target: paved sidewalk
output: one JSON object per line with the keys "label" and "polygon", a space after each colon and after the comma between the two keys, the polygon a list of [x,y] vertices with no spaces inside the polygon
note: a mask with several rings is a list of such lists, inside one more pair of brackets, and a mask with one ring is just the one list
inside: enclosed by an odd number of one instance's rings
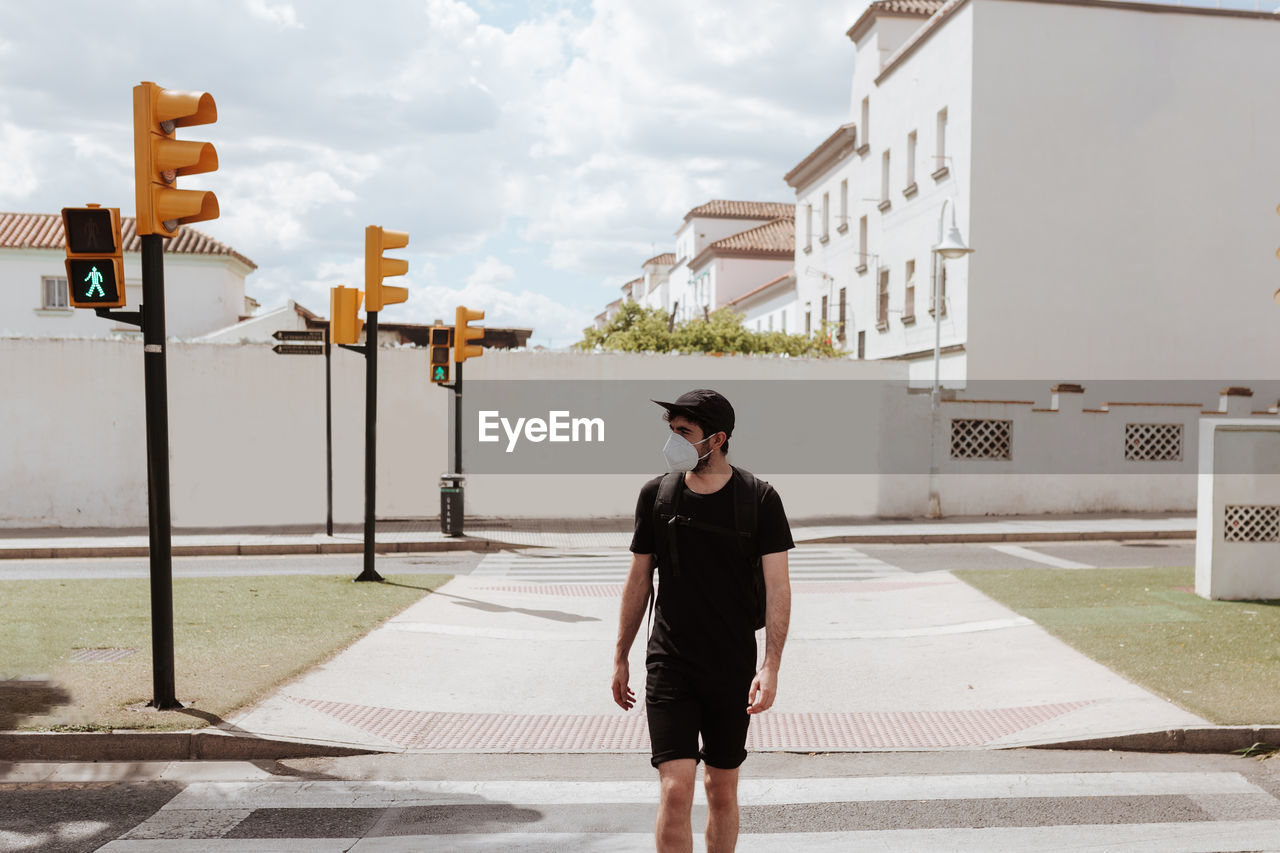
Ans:
{"label": "paved sidewalk", "polygon": [[[1194,538],[1195,515],[1171,514],[1141,514],[1120,516],[1098,515],[956,518],[938,520],[794,519],[793,532],[796,542],[879,543],[1063,541],[1085,539]],[[624,547],[630,542],[631,520],[624,518],[582,519],[525,519],[503,520],[481,518],[468,521],[465,537],[445,537],[435,519],[379,523],[376,540],[378,552],[482,551],[533,546],[563,548]],[[174,556],[352,553],[363,550],[363,530],[344,526],[332,538],[321,530],[249,531],[219,530],[175,531],[172,542]],[[41,530],[0,529],[0,559],[83,558],[148,555],[147,530],[81,530],[66,528]]]}
{"label": "paved sidewalk", "polygon": [[[792,624],[775,708],[754,721],[748,746],[757,751],[833,751],[1012,747],[1208,725],[1206,721],[1154,696],[1068,647],[1040,628],[943,571],[856,581],[810,581],[794,583]],[[621,584],[535,584],[507,577],[474,575],[457,577],[348,649],[229,722],[241,732],[387,751],[595,752],[647,751],[644,710],[620,711],[608,692]],[[643,697],[643,641],[637,640],[630,658],[633,688]]]}

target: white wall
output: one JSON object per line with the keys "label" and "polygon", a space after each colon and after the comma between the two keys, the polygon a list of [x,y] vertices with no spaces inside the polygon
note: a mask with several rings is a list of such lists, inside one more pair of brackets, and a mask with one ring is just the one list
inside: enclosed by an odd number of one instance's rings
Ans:
{"label": "white wall", "polygon": [[[101,319],[91,310],[42,311],[42,276],[65,277],[65,253],[53,250],[2,250],[0,259],[0,335],[15,337],[108,337],[121,334],[132,336],[138,334],[136,328]],[[250,271],[243,263],[227,257],[165,253],[166,301],[166,332],[168,336],[184,338],[197,336],[235,323],[244,311],[244,278]],[[137,310],[141,299],[141,262],[139,253],[125,253],[124,260],[126,288],[126,310]]]}
{"label": "white wall", "polygon": [[1268,376],[1280,359],[1280,310],[1270,301],[1277,282],[1277,189],[1280,185],[1280,110],[1274,109],[1274,82],[1280,72],[1280,18],[1258,19],[999,0],[974,0],[973,15],[974,105],[971,246],[970,376],[1177,378]]}

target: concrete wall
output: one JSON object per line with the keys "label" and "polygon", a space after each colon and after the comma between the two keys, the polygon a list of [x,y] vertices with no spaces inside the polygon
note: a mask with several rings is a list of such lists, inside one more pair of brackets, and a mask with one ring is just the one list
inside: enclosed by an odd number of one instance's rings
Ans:
{"label": "concrete wall", "polygon": [[[472,407],[486,387],[508,393],[495,404],[518,414],[546,413],[549,401],[533,398],[513,386],[554,379],[590,412],[592,400],[604,400],[613,443],[600,450],[535,446],[522,467],[500,455],[466,457],[467,510],[473,516],[593,517],[631,514],[639,485],[661,471],[666,428],[650,399],[670,399],[691,387],[724,387],[740,412],[730,459],[775,483],[793,517],[923,516],[927,509],[930,427],[929,394],[906,390],[906,367],[900,363],[730,357],[491,351],[465,366]],[[1040,383],[1024,394],[991,401],[943,400],[936,430],[942,509],[947,515],[1192,510],[1196,500],[1196,425],[1201,417],[1248,418],[1275,424],[1278,387],[1260,388],[1257,398],[1186,392],[1166,405],[1129,405],[1088,395],[1052,394]],[[321,526],[325,516],[324,358],[276,355],[265,345],[170,343],[168,353],[173,522],[177,527]],[[145,440],[141,344],[135,341],[0,339],[0,437],[0,527],[142,527],[147,523]],[[438,512],[438,476],[448,470],[450,394],[428,384],[425,349],[380,349],[378,516],[433,519]],[[364,362],[356,353],[333,353],[335,520],[355,524],[362,518]],[[954,418],[1011,420],[1012,459],[952,459],[950,428]],[[1181,424],[1184,435],[1181,456],[1171,461],[1129,461],[1123,457],[1128,423]]]}

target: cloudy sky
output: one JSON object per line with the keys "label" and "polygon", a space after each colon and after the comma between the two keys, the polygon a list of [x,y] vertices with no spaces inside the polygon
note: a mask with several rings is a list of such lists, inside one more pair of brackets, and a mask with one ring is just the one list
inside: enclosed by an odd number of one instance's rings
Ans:
{"label": "cloudy sky", "polygon": [[854,47],[844,34],[867,0],[391,0],[387,2],[66,0],[55,5],[7,1],[0,10],[0,211],[55,212],[63,206],[96,201],[133,215],[131,87],[142,80],[214,94],[219,122],[179,132],[178,136],[215,142],[221,163],[216,173],[183,179],[183,186],[215,190],[222,218],[196,225],[257,262],[246,289],[267,308],[292,299],[327,315],[329,286],[362,286],[363,227],[371,223],[410,233],[410,301],[384,310],[383,321],[422,322],[448,316],[459,303],[486,310],[488,324],[534,327],[533,343],[561,347],[572,342],[648,256],[673,249],[673,233],[687,209],[713,198],[793,200],[782,176],[847,117]]}

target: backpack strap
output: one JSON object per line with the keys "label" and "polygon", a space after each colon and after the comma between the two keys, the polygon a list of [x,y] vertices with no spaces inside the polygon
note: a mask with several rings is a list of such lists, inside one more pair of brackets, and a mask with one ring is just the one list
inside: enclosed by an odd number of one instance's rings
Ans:
{"label": "backpack strap", "polygon": [[734,524],[738,534],[747,540],[749,557],[759,558],[757,530],[760,500],[762,491],[761,482],[750,471],[734,466],[735,479],[734,484]]}
{"label": "backpack strap", "polygon": [[[673,577],[679,573],[676,550],[673,546],[674,540],[674,532],[671,526],[677,519],[680,488],[683,478],[683,473],[668,473],[663,476],[656,495],[651,521],[654,531],[655,567],[665,561],[669,565]],[[646,636],[651,634],[651,621],[656,603],[652,574],[651,575],[646,620]]]}

